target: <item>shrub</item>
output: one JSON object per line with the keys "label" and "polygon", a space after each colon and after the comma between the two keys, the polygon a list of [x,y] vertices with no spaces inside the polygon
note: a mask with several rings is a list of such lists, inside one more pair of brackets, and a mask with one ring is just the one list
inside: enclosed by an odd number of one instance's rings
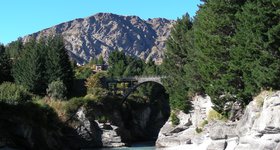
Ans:
{"label": "shrub", "polygon": [[99,123],[104,123],[108,122],[109,119],[105,116],[103,115],[101,116],[99,116],[95,119],[98,120]]}
{"label": "shrub", "polygon": [[86,84],[87,89],[87,93],[92,95],[98,99],[103,97],[107,96],[109,92],[108,91],[106,88],[105,82],[106,78],[105,79],[106,74],[99,72],[92,76],[87,79]]}
{"label": "shrub", "polygon": [[93,72],[91,68],[89,67],[82,67],[84,66],[80,67],[75,70],[75,75],[77,79],[85,79],[91,76]]}
{"label": "shrub", "polygon": [[62,81],[54,81],[48,85],[47,94],[51,99],[58,100],[62,100],[66,99],[66,94],[67,90],[66,87]]}
{"label": "shrub", "polygon": [[203,129],[204,127],[204,126],[208,124],[208,121],[207,120],[203,120],[200,125]]}
{"label": "shrub", "polygon": [[265,99],[267,99],[265,98],[271,96],[273,92],[271,91],[262,91],[259,95],[254,98],[255,101],[258,107],[262,107]]}
{"label": "shrub", "polygon": [[0,102],[2,102],[10,104],[15,104],[24,103],[30,100],[31,100],[31,96],[27,89],[20,85],[17,85],[13,83],[6,82],[0,85]]}
{"label": "shrub", "polygon": [[203,130],[200,128],[196,127],[195,131],[196,129],[196,133],[201,133]]}
{"label": "shrub", "polygon": [[226,120],[226,118],[222,115],[213,109],[211,110],[210,110],[207,116],[207,120],[211,121],[214,120]]}
{"label": "shrub", "polygon": [[46,104],[50,107],[56,112],[59,117],[63,117],[66,113],[65,108],[65,106],[67,102],[65,101],[45,101],[45,105]]}
{"label": "shrub", "polygon": [[[28,103],[20,103],[17,105],[12,105],[5,103],[0,103],[1,116],[3,113],[3,117],[9,119],[13,120],[12,122],[14,122],[18,124],[26,124],[30,125],[34,127],[38,127],[48,129],[52,129],[55,131],[57,131],[59,124],[60,124],[57,115],[52,108],[45,104],[39,104],[31,102],[26,102]],[[1,125],[5,124],[8,125],[5,129],[9,132],[9,130],[13,130],[13,127],[9,126],[12,123],[8,121],[2,121],[1,119]]]}
{"label": "shrub", "polygon": [[171,121],[172,125],[179,125],[180,123],[180,121],[176,114],[173,112],[172,111],[170,118],[171,116]]}
{"label": "shrub", "polygon": [[86,102],[84,98],[80,97],[76,97],[71,99],[66,103],[64,110],[65,109],[66,114],[68,118],[72,116],[75,112],[76,113],[79,108]]}

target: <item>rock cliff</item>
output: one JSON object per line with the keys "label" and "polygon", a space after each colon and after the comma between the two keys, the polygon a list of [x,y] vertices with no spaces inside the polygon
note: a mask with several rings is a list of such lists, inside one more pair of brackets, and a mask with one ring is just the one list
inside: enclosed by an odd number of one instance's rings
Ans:
{"label": "rock cliff", "polygon": [[[244,114],[239,121],[233,122],[216,120],[210,121],[209,117],[211,110],[210,98],[198,98],[197,96],[193,102],[194,106],[193,112],[186,114],[182,112],[179,112],[178,117],[181,123],[177,126],[173,126],[170,120],[164,125],[160,132],[156,143],[158,147],[166,147],[169,149],[186,149],[217,150],[280,150],[280,119],[279,115],[280,111],[280,91],[276,92],[269,92],[265,91],[258,96],[246,107]],[[208,119],[207,123],[203,120]]]}
{"label": "rock cliff", "polygon": [[76,60],[80,64],[87,62],[91,59],[100,55],[107,59],[110,52],[116,49],[123,50],[127,54],[139,57],[143,59],[161,59],[163,56],[163,50],[165,46],[164,42],[165,42],[170,33],[171,28],[174,21],[161,18],[159,18],[144,20],[136,16],[122,16],[109,13],[98,13],[98,14],[85,18],[76,19],[68,22],[63,23],[24,37],[22,42],[26,42],[30,37],[34,37],[37,39],[52,35],[61,34],[65,40],[66,48],[69,52],[71,58]]}
{"label": "rock cliff", "polygon": [[[152,103],[141,103],[131,100],[124,105],[122,105],[118,99],[108,99],[103,99],[102,103],[97,103],[93,101],[88,102],[77,110],[69,120],[68,123],[72,129],[74,129],[77,135],[71,135],[72,139],[80,139],[75,142],[79,148],[113,147],[117,147],[128,146],[134,142],[147,141],[155,141],[157,137],[159,131],[169,117],[169,104],[167,99],[159,101],[155,101]],[[167,109],[162,105],[166,105],[168,109]]]}

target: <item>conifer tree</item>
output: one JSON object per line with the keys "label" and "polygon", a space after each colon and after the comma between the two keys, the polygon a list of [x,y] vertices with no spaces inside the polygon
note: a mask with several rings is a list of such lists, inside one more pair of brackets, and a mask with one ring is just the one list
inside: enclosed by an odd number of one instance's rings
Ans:
{"label": "conifer tree", "polygon": [[73,72],[73,68],[71,67],[71,63],[68,55],[64,45],[63,38],[59,36],[55,36],[53,37],[49,37],[47,40],[46,60],[46,76],[48,83],[49,84],[53,82],[54,81],[59,81],[59,80],[63,82],[69,91],[69,89],[72,83],[74,74]]}
{"label": "conifer tree", "polygon": [[144,68],[144,63],[141,59],[137,58],[132,58],[131,56],[131,59],[129,63],[127,64],[125,72],[122,74],[125,76],[138,76],[142,75]]}
{"label": "conifer tree", "polygon": [[236,42],[235,46],[231,52],[232,60],[230,70],[233,74],[233,80],[229,83],[233,86],[232,88],[238,98],[243,100],[245,103],[249,103],[252,97],[259,93],[261,89],[279,89],[280,87],[279,74],[280,76],[280,42],[279,44],[280,38],[280,15],[279,11],[280,5],[280,1],[276,0],[269,1],[263,0],[248,0],[241,10],[237,15],[238,22],[237,27],[237,33],[234,38]]}
{"label": "conifer tree", "polygon": [[104,64],[104,60],[102,55],[100,55],[98,59],[97,64],[102,65]]}
{"label": "conifer tree", "polygon": [[45,76],[45,60],[44,55],[45,57],[45,51],[44,47],[42,43],[37,43],[33,38],[31,41],[25,44],[23,51],[22,51],[20,56],[16,62],[13,68],[13,75],[16,83],[22,85],[28,89],[28,90],[37,94],[41,94],[44,93],[47,86]]}
{"label": "conifer tree", "polygon": [[70,60],[69,60],[67,52],[64,47],[63,38],[55,36],[55,37],[45,39],[41,39],[38,41],[32,38],[29,42],[25,43],[24,47],[22,51],[17,59],[13,68],[13,75],[15,79],[15,82],[24,86],[30,91],[36,94],[45,94],[47,86],[51,83],[55,81],[62,81],[66,86],[68,91],[72,83],[73,77],[73,72]]}
{"label": "conifer tree", "polygon": [[159,73],[158,69],[158,65],[157,67],[151,59],[149,59],[147,63],[145,65],[144,72],[143,70],[143,75],[147,75],[145,76],[150,75],[160,75],[157,73]]}
{"label": "conifer tree", "polygon": [[108,62],[110,66],[109,65],[108,74],[111,77],[119,77],[123,76],[123,74],[125,71],[127,66],[127,62],[126,57],[124,52],[121,52],[117,50],[116,50],[112,52],[109,56]]}
{"label": "conifer tree", "polygon": [[8,44],[6,48],[6,52],[8,55],[8,57],[15,59],[19,56],[20,52],[22,51],[24,46],[23,45],[22,39],[20,37],[19,39]]}
{"label": "conifer tree", "polygon": [[[215,105],[215,109],[220,112],[223,112],[223,107],[227,100],[233,100],[234,95],[231,93],[232,89],[230,81],[233,77],[229,70],[231,57],[230,54],[233,44],[234,44],[233,37],[236,33],[236,21],[237,23],[236,15],[241,9],[244,2],[243,0],[238,1],[234,0],[230,0],[226,1],[222,0],[208,0],[202,5],[196,15],[193,28],[194,34],[194,50],[195,48],[193,59],[190,64],[186,66],[186,69],[189,86],[192,91],[203,93],[207,93],[211,97],[212,101]],[[224,96],[229,95],[225,100],[220,100],[220,96]]]}
{"label": "conifer tree", "polygon": [[7,54],[6,53],[5,46],[1,44],[0,45],[0,84],[5,81],[12,81],[11,70],[11,61]]}
{"label": "conifer tree", "polygon": [[188,99],[187,94],[188,88],[186,84],[185,79],[184,65],[189,62],[189,54],[192,50],[192,45],[191,41],[192,41],[191,35],[192,31],[192,22],[188,14],[182,17],[182,19],[178,19],[171,32],[171,34],[166,43],[166,51],[165,58],[163,64],[164,75],[168,76],[163,82],[169,94],[170,98],[170,103],[173,109],[178,109],[188,111],[190,106],[187,101]]}

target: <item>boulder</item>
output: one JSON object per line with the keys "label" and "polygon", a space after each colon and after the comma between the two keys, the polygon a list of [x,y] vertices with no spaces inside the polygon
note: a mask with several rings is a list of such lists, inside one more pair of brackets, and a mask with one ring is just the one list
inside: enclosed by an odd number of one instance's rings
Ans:
{"label": "boulder", "polygon": [[262,110],[262,111],[259,118],[257,119],[252,128],[257,131],[264,134],[279,134],[280,132],[280,116],[279,118],[280,110],[280,92],[277,92],[271,96],[264,99]]}
{"label": "boulder", "polygon": [[235,134],[236,124],[231,124],[219,121],[215,122],[210,124],[212,125],[208,125],[207,127],[209,131],[209,135],[212,140],[217,140],[226,139],[228,138],[237,137],[237,136],[236,132]]}
{"label": "boulder", "polygon": [[220,140],[212,141],[211,143],[207,148],[207,150],[225,150],[225,149],[227,145],[226,140],[222,139],[224,140]]}
{"label": "boulder", "polygon": [[201,122],[204,122],[202,121],[207,120],[207,117],[209,113],[212,109],[213,104],[212,103],[210,97],[206,95],[207,96],[196,96],[194,97],[192,102],[193,106],[193,109],[190,114],[191,114],[191,121],[194,127],[196,127],[200,126]]}
{"label": "boulder", "polygon": [[113,125],[109,123],[101,123],[97,120],[93,120],[93,118],[87,117],[87,113],[85,108],[83,107],[82,107],[77,111],[76,116],[79,121],[79,125],[76,127],[76,131],[77,131],[79,135],[87,141],[89,141],[89,144],[85,146],[88,147],[102,147],[100,146],[107,147],[121,147],[126,145],[122,142],[121,137],[118,133],[118,127]]}
{"label": "boulder", "polygon": [[172,126],[170,120],[165,124],[159,133],[159,137],[156,143],[158,147],[165,147],[180,146],[173,149],[181,147],[191,149],[212,150],[280,150],[280,116],[279,118],[280,110],[280,91],[276,92],[272,92],[264,91],[251,102],[247,106],[242,117],[238,121],[232,122],[233,121],[223,122],[214,120],[205,125],[201,133],[197,133],[195,130],[207,116],[207,111],[211,110],[211,102],[208,98],[198,97],[194,98],[193,103],[193,110],[188,115],[181,112],[177,115],[180,120],[180,124],[177,126]]}
{"label": "boulder", "polygon": [[[159,147],[170,147],[184,145],[190,145],[186,147],[189,147],[196,148],[205,141],[209,139],[209,137],[204,135],[205,134],[199,134],[196,132],[196,128],[205,120],[206,120],[208,112],[212,109],[212,104],[209,96],[201,97],[203,96],[196,96],[193,101],[193,110],[188,114],[185,113],[181,111],[179,111],[176,115],[180,121],[179,125],[172,125],[172,123],[170,119],[167,121],[161,129],[158,135],[158,138],[156,142],[156,146]],[[207,144],[203,147],[207,147],[208,143]]]}
{"label": "boulder", "polygon": [[277,145],[278,144],[273,141],[263,140],[259,138],[255,138],[251,136],[244,136],[246,137],[241,137],[239,141],[239,143],[235,148],[235,150],[278,150],[276,149],[275,149]]}
{"label": "boulder", "polygon": [[237,145],[238,145],[239,139],[238,137],[234,137],[234,138],[227,139],[226,141],[227,145],[226,143],[226,149],[224,150],[234,150]]}

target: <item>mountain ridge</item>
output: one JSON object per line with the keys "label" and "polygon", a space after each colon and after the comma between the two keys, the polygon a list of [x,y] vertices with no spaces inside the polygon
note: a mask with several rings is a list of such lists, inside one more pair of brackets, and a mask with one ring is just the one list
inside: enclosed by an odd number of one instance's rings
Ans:
{"label": "mountain ridge", "polygon": [[162,18],[155,18],[144,20],[137,16],[126,16],[109,13],[97,13],[97,14],[83,18],[78,18],[70,21],[64,22],[23,37],[23,42],[27,42],[32,37],[38,40],[42,37],[46,37],[59,34],[63,36],[65,44],[71,58],[75,60],[80,64],[83,64],[89,61],[102,55],[105,60],[107,60],[110,52],[116,49],[118,49],[125,52],[126,54],[136,56],[147,61],[148,59],[161,60],[163,57],[166,40],[170,34],[171,28],[175,21]]}

